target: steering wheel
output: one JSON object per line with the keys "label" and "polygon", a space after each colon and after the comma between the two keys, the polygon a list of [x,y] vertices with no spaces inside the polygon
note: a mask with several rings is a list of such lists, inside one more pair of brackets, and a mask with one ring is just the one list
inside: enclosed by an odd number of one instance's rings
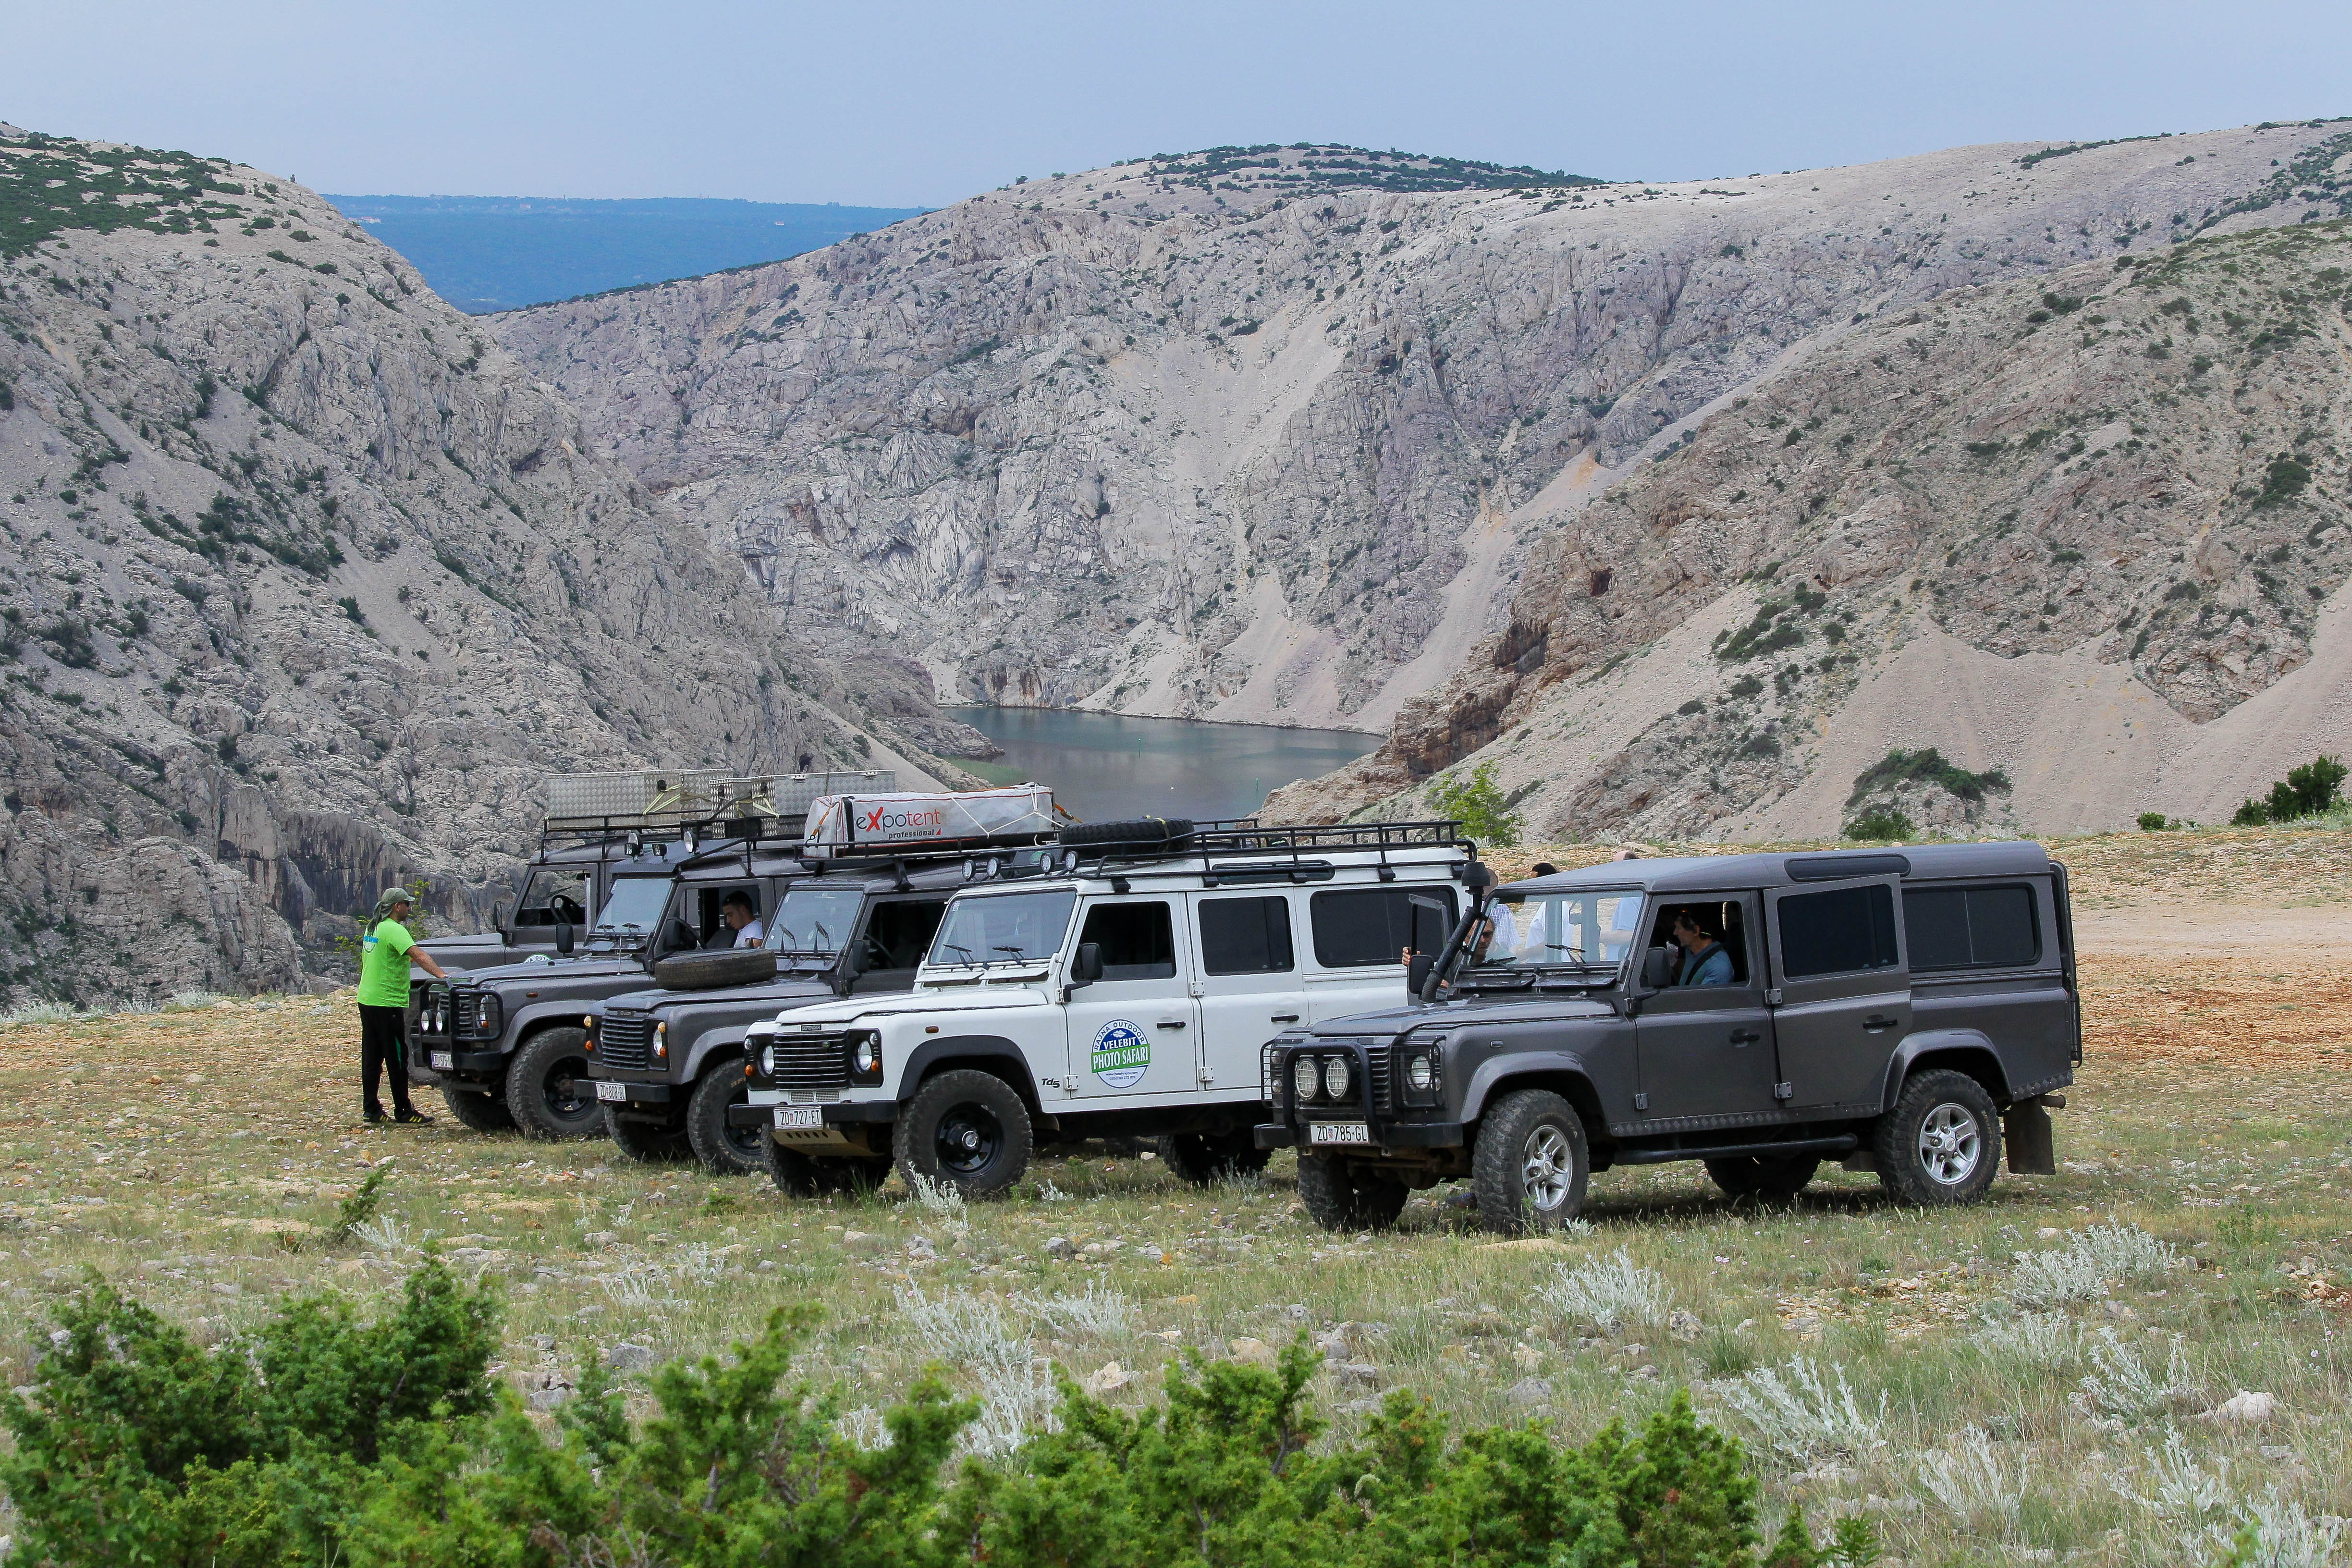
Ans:
{"label": "steering wheel", "polygon": [[870,933],[861,938],[859,966],[862,971],[887,970],[894,966],[888,949]]}
{"label": "steering wheel", "polygon": [[579,902],[566,895],[557,895],[551,901],[551,910],[558,923],[576,924],[582,921],[584,912],[583,907]]}

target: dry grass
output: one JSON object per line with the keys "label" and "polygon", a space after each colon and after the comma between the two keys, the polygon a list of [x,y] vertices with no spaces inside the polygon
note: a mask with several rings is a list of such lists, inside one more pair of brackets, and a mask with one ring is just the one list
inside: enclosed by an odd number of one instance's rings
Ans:
{"label": "dry grass", "polygon": [[[1703,1406],[1757,1443],[1771,1500],[1874,1511],[1907,1563],[2206,1562],[2171,1497],[2182,1464],[2225,1479],[2226,1502],[2198,1506],[2199,1530],[2242,1506],[2352,1515],[2352,1401],[2342,1342],[2352,1329],[2352,973],[2315,960],[2182,963],[2095,957],[2085,962],[2090,1058],[2059,1123],[2062,1176],[2001,1180],[1984,1206],[1948,1215],[1890,1208],[1870,1179],[1831,1171],[1787,1211],[1736,1211],[1691,1166],[1613,1171],[1594,1179],[1589,1236],[1498,1246],[1427,1196],[1409,1205],[1398,1233],[1365,1240],[1322,1235],[1297,1215],[1286,1158],[1260,1184],[1194,1191],[1147,1161],[1094,1155],[1039,1163],[1018,1199],[948,1214],[891,1186],[872,1198],[793,1204],[762,1184],[628,1163],[609,1147],[358,1123],[350,999],[264,998],[175,1012],[0,1027],[0,1275],[8,1381],[26,1382],[46,1302],[96,1268],[210,1332],[248,1319],[280,1289],[384,1293],[426,1238],[508,1292],[507,1373],[550,1403],[586,1352],[628,1342],[662,1355],[724,1345],[780,1300],[814,1299],[828,1313],[816,1354],[866,1425],[926,1360],[949,1353],[963,1384],[1017,1411],[1055,1360],[1123,1401],[1152,1397],[1160,1370],[1181,1352],[1257,1354],[1304,1329],[1329,1352],[1324,1403],[1350,1426],[1388,1386],[1420,1388],[1465,1420],[1538,1420],[1571,1437],[1694,1385]],[[2126,908],[2155,903],[2220,841],[2233,898],[2275,887],[2342,888],[2345,836],[2226,834],[2081,841],[2063,849],[2085,888]],[[2024,1315],[2011,1295],[2015,1260],[2109,1222],[2140,1226],[2194,1265],[2105,1280],[2105,1293]],[[1799,1358],[1835,1396],[1841,1376],[1885,1442],[1803,1443],[1773,1429],[1759,1372],[1796,1391]],[[1608,1332],[1544,1302],[1563,1274],[1612,1268],[1619,1251],[1659,1280],[1668,1321],[1626,1314]],[[389,1202],[365,1237],[331,1250],[312,1239],[352,1184],[389,1166]],[[2200,1418],[2240,1389],[2273,1394],[2278,1413],[2256,1427]],[[1078,1248],[1067,1263],[1046,1257],[1055,1236]],[[2112,1345],[2147,1375],[2145,1399]]]}

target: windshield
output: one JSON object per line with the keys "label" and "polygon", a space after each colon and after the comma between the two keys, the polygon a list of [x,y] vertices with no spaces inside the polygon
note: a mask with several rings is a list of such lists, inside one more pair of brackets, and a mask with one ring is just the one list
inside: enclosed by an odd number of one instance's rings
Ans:
{"label": "windshield", "polygon": [[596,934],[616,937],[650,934],[657,924],[672,884],[670,878],[639,877],[617,879],[593,929]]}
{"label": "windshield", "polygon": [[800,887],[787,891],[780,902],[767,931],[765,945],[771,952],[830,958],[837,956],[854,931],[865,898],[863,889]]}
{"label": "windshield", "polygon": [[1580,891],[1532,894],[1517,906],[1496,903],[1490,908],[1496,930],[1482,952],[1474,938],[1473,961],[1487,963],[1570,964],[1615,967],[1637,941],[1642,896],[1632,891]]}
{"label": "windshield", "polygon": [[1033,962],[1048,959],[1059,951],[1070,921],[1076,894],[1067,889],[989,896],[963,896],[952,900],[927,960],[932,965],[963,965]]}

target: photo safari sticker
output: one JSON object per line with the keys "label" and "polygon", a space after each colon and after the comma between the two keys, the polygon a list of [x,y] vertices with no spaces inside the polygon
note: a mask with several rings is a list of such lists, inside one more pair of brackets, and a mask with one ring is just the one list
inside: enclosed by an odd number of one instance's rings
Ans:
{"label": "photo safari sticker", "polygon": [[1150,1061],[1150,1043],[1137,1023],[1124,1018],[1112,1018],[1102,1025],[1092,1040],[1091,1072],[1107,1087],[1123,1089],[1135,1086],[1146,1076]]}

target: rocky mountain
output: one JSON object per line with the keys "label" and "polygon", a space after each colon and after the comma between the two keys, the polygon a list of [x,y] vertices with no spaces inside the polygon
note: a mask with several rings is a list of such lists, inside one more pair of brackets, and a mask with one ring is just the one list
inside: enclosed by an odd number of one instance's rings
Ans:
{"label": "rocky mountain", "polygon": [[2288,170],[2287,224],[2065,268],[2039,279],[1952,290],[1899,313],[1884,312],[1701,416],[1534,545],[1506,624],[1444,686],[1409,704],[1383,748],[1345,771],[1277,794],[1274,814],[1304,820],[1410,807],[1431,779],[1486,765],[1538,837],[1759,837],[1830,834],[1875,811],[1893,831],[2089,830],[2126,826],[2142,811],[2216,822],[2295,765],[2352,741],[2352,219],[2344,218],[2352,135],[2337,134]]}
{"label": "rocky mountain", "polygon": [[[835,657],[868,649],[921,664],[943,697],[1381,730],[1409,713],[1396,742],[1316,808],[1383,799],[1494,738],[1489,721],[1425,696],[1465,668],[1588,656],[1531,644],[1514,595],[1542,592],[1581,539],[1625,509],[1591,507],[1708,414],[1859,339],[1879,343],[1929,303],[2010,283],[2036,300],[2054,273],[2160,254],[2177,238],[2286,223],[2335,206],[2342,125],[2302,123],[2104,143],[1981,146],[1853,168],[1646,185],[1312,146],[1218,149],[1017,184],[792,261],[489,318],[488,330],[579,408],[593,442],[749,566],[794,631]],[[1744,499],[1765,560],[1796,558],[1778,542],[1839,514],[1834,495],[1805,517]],[[1628,494],[1698,467],[1685,449]]]}
{"label": "rocky mountain", "polygon": [[0,129],[0,994],[79,999],[191,987],[285,985],[340,961],[334,944],[385,880],[425,874],[435,923],[469,930],[503,891],[535,828],[541,773],[667,763],[759,768],[921,763],[894,748],[984,745],[935,708],[921,667],[873,653],[842,668],[785,632],[738,563],[588,441],[571,405],[310,190],[226,161],[51,138]]}

